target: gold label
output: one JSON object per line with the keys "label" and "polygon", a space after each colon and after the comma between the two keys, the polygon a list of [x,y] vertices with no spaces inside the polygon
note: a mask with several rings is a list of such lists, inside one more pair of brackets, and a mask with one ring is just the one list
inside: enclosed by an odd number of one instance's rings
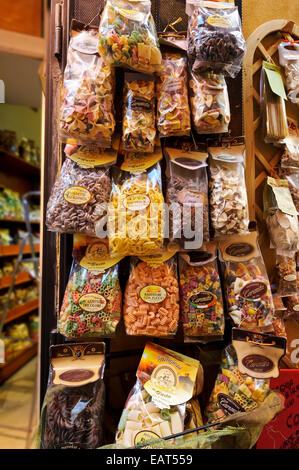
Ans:
{"label": "gold label", "polygon": [[86,189],[82,187],[78,186],[74,186],[69,188],[64,192],[64,197],[66,201],[72,204],[79,205],[88,203],[92,197],[91,193]]}
{"label": "gold label", "polygon": [[231,28],[232,26],[232,24],[230,20],[220,15],[212,15],[214,16],[209,16],[207,20],[207,23],[213,26],[221,28]]}
{"label": "gold label", "polygon": [[119,14],[127,18],[135,21],[142,22],[144,19],[144,14],[141,12],[137,10],[130,9],[119,9]]}
{"label": "gold label", "polygon": [[150,204],[150,200],[148,196],[144,194],[132,194],[134,195],[127,196],[125,200],[124,201],[124,206],[129,210],[134,212],[135,211],[139,211],[145,209]]}
{"label": "gold label", "polygon": [[84,256],[79,263],[82,267],[90,271],[98,272],[102,272],[118,263],[122,258],[121,256],[113,257],[110,256],[107,247],[104,243],[99,242],[95,242],[95,243],[88,245],[85,252],[85,256]]}
{"label": "gold label", "polygon": [[154,439],[160,438],[160,436],[154,432],[149,430],[145,430],[138,432],[135,436],[134,441],[134,445],[142,444],[147,441]]}
{"label": "gold label", "polygon": [[95,293],[89,293],[82,296],[79,301],[79,305],[82,309],[83,310],[89,312],[98,312],[104,309],[106,305],[106,300],[102,295]]}
{"label": "gold label", "polygon": [[144,302],[152,304],[160,303],[164,301],[167,295],[167,293],[165,289],[158,285],[148,285],[141,289],[140,293],[140,297]]}

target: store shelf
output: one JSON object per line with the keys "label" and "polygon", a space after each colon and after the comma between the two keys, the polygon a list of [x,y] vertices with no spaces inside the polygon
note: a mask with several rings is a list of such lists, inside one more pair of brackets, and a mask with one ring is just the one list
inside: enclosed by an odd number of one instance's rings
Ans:
{"label": "store shelf", "polygon": [[[20,249],[20,245],[15,245],[1,246],[0,244],[0,257],[11,256],[15,256],[19,254]],[[24,254],[31,254],[31,252],[30,245],[25,245],[24,252]],[[40,245],[38,244],[34,244],[34,248],[36,253],[39,253],[40,247]]]}
{"label": "store shelf", "polygon": [[5,167],[6,171],[11,170],[15,174],[34,176],[40,176],[40,168],[25,161],[20,158],[15,156],[0,148],[0,161],[5,161]]}
{"label": "store shelf", "polygon": [[[1,218],[0,220],[0,224],[1,222],[12,223],[26,223],[24,219],[19,219],[5,218]],[[40,225],[40,221],[35,220],[31,220],[30,222],[31,224]]]}
{"label": "store shelf", "polygon": [[10,361],[4,364],[0,364],[0,384],[4,382],[6,380],[19,369],[27,362],[33,357],[37,354],[37,350],[38,346],[37,343],[33,343],[32,347],[26,349],[22,351]]}
{"label": "store shelf", "polygon": [[39,300],[35,299],[33,300],[25,303],[14,307],[7,312],[4,324],[6,324],[21,317],[26,314],[31,312],[37,309],[38,307]]}
{"label": "store shelf", "polygon": [[[28,272],[22,272],[18,274],[17,275],[15,279],[15,285],[18,285],[32,280],[32,278]],[[13,276],[10,275],[0,278],[0,289],[8,288],[10,285],[12,281],[12,277]]]}

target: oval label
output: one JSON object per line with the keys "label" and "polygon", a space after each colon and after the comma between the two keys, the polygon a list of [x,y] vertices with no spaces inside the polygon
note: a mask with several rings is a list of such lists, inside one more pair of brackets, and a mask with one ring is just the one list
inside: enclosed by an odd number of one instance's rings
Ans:
{"label": "oval label", "polygon": [[243,412],[245,411],[242,406],[230,397],[228,395],[221,393],[220,392],[217,396],[218,403],[223,412],[227,415],[231,415],[236,413],[239,412]]}
{"label": "oval label", "polygon": [[240,293],[240,297],[241,297],[247,300],[258,300],[264,296],[267,292],[268,288],[267,289],[267,284],[261,281],[254,281],[248,283],[241,289]]}
{"label": "oval label", "polygon": [[164,301],[167,295],[167,293],[165,289],[158,285],[148,285],[144,287],[143,287],[140,292],[140,297],[144,302],[152,304],[160,303]]}
{"label": "oval label", "polygon": [[284,276],[284,278],[283,279],[288,282],[296,281],[297,278],[295,274],[291,274]]}
{"label": "oval label", "polygon": [[200,250],[199,251],[195,251],[191,252],[188,253],[191,264],[192,263],[202,262],[210,260],[213,256],[212,254],[206,251]]}
{"label": "oval label", "polygon": [[78,186],[74,186],[69,188],[64,192],[64,199],[68,202],[77,205],[85,204],[89,202],[92,197],[91,193],[86,189],[82,187]]}
{"label": "oval label", "polygon": [[234,243],[225,248],[225,253],[233,257],[241,257],[250,255],[254,250],[254,246],[248,243]]}
{"label": "oval label", "polygon": [[213,26],[215,26],[221,28],[231,28],[232,24],[229,18],[226,18],[220,15],[212,15],[214,16],[209,16],[207,19],[207,23]]}
{"label": "oval label", "polygon": [[296,304],[293,308],[294,311],[298,312],[299,310],[299,304]]}
{"label": "oval label", "polygon": [[94,376],[94,372],[90,370],[86,369],[74,369],[66,371],[59,375],[59,379],[60,379],[67,382],[80,382],[89,379]]}
{"label": "oval label", "polygon": [[79,301],[79,305],[82,310],[89,312],[98,312],[104,309],[106,305],[106,300],[102,295],[95,293],[89,293],[82,296]]}
{"label": "oval label", "polygon": [[92,258],[94,262],[96,260],[101,260],[106,257],[108,253],[108,248],[106,247],[108,246],[103,243],[97,243],[97,242],[87,246],[85,253],[86,258]]}
{"label": "oval label", "polygon": [[206,308],[211,306],[215,304],[216,302],[217,297],[215,295],[208,291],[201,291],[194,294],[190,297],[188,301],[189,305],[190,305],[196,308]]}
{"label": "oval label", "polygon": [[134,441],[134,445],[142,444],[147,441],[154,439],[160,438],[160,436],[154,432],[150,430],[142,430],[144,431],[139,431],[135,436]]}
{"label": "oval label", "polygon": [[129,196],[127,196],[124,200],[124,205],[128,210],[133,211],[137,211],[145,209],[150,204],[150,200],[148,196],[144,194],[133,194]]}
{"label": "oval label", "polygon": [[162,365],[156,367],[153,372],[151,376],[151,380],[156,384],[163,387],[163,388],[170,389],[177,386],[177,376],[176,372],[171,366],[163,364],[160,364]]}
{"label": "oval label", "polygon": [[265,356],[256,354],[250,354],[252,355],[245,356],[242,360],[242,364],[248,369],[255,372],[267,372],[271,371],[274,367],[274,362],[273,364],[272,360]]}

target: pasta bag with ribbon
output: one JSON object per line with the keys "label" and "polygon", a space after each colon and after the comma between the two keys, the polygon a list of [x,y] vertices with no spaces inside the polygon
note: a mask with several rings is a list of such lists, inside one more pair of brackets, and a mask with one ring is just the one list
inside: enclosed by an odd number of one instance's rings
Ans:
{"label": "pasta bag with ribbon", "polygon": [[92,27],[87,27],[73,19],[67,58],[67,63],[64,74],[61,98],[59,128],[60,137],[63,142],[67,142],[67,139],[75,139],[82,144],[95,144],[100,147],[110,147],[115,126],[114,111],[114,70],[104,62],[98,53],[98,30]]}
{"label": "pasta bag with ribbon", "polygon": [[177,248],[165,248],[160,254],[138,258],[131,260],[131,270],[124,296],[124,301],[123,312],[127,335],[141,335],[157,337],[169,337],[174,336],[178,328],[179,314],[179,289],[177,275],[177,266],[175,256]]}
{"label": "pasta bag with ribbon", "polygon": [[110,257],[108,250],[108,245],[106,241],[79,236],[75,236],[74,241],[73,262],[59,315],[58,326],[59,332],[67,338],[78,339],[84,338],[109,337],[114,334],[121,317],[122,299],[122,295],[119,282],[118,267],[121,257]]}
{"label": "pasta bag with ribbon", "polygon": [[105,405],[105,387],[103,379],[105,363],[105,344],[100,342],[92,343],[73,343],[54,345],[50,347],[50,367],[48,384],[41,413],[41,419],[38,448],[45,449],[97,449],[103,442],[103,424]]}
{"label": "pasta bag with ribbon", "polygon": [[145,444],[150,440],[167,437],[184,431],[184,423],[186,404],[196,393],[195,386],[198,374],[203,383],[203,372],[199,361],[152,343],[147,343],[144,350],[137,372],[137,382],[129,395],[120,419],[116,436],[116,443],[126,447],[132,447]]}
{"label": "pasta bag with ribbon", "polygon": [[202,246],[201,250],[183,253],[179,253],[180,293],[181,309],[185,341],[208,341],[221,340],[223,337],[225,324],[222,294],[220,279],[217,264],[216,244],[213,241]]}
{"label": "pasta bag with ribbon", "polygon": [[102,14],[99,27],[99,51],[105,62],[114,66],[127,68],[146,73],[153,73],[159,70],[161,65],[161,54],[154,21],[151,12],[151,0],[145,0],[108,0]]}
{"label": "pasta bag with ribbon", "polygon": [[265,265],[260,250],[257,239],[257,232],[250,232],[249,234],[243,235],[233,235],[219,240],[220,259],[224,273],[224,290],[228,312],[234,324],[239,328],[264,332],[271,331],[273,328],[272,323],[274,308],[270,285]]}
{"label": "pasta bag with ribbon", "polygon": [[135,174],[115,168],[113,179],[111,198],[108,208],[108,230],[109,246],[111,254],[117,254],[122,256],[133,255],[138,256],[152,254],[161,250],[163,244],[164,232],[164,200],[162,190],[161,170],[159,162],[144,171],[136,174]]}

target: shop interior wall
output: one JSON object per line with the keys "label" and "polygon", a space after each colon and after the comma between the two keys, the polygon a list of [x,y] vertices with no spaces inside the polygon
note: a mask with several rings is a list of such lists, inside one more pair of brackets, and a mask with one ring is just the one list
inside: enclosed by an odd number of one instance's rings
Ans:
{"label": "shop interior wall", "polygon": [[42,0],[0,0],[0,9],[1,13],[0,18],[0,29],[3,29],[20,33],[27,34],[34,36],[42,36],[42,24],[43,4]]}

